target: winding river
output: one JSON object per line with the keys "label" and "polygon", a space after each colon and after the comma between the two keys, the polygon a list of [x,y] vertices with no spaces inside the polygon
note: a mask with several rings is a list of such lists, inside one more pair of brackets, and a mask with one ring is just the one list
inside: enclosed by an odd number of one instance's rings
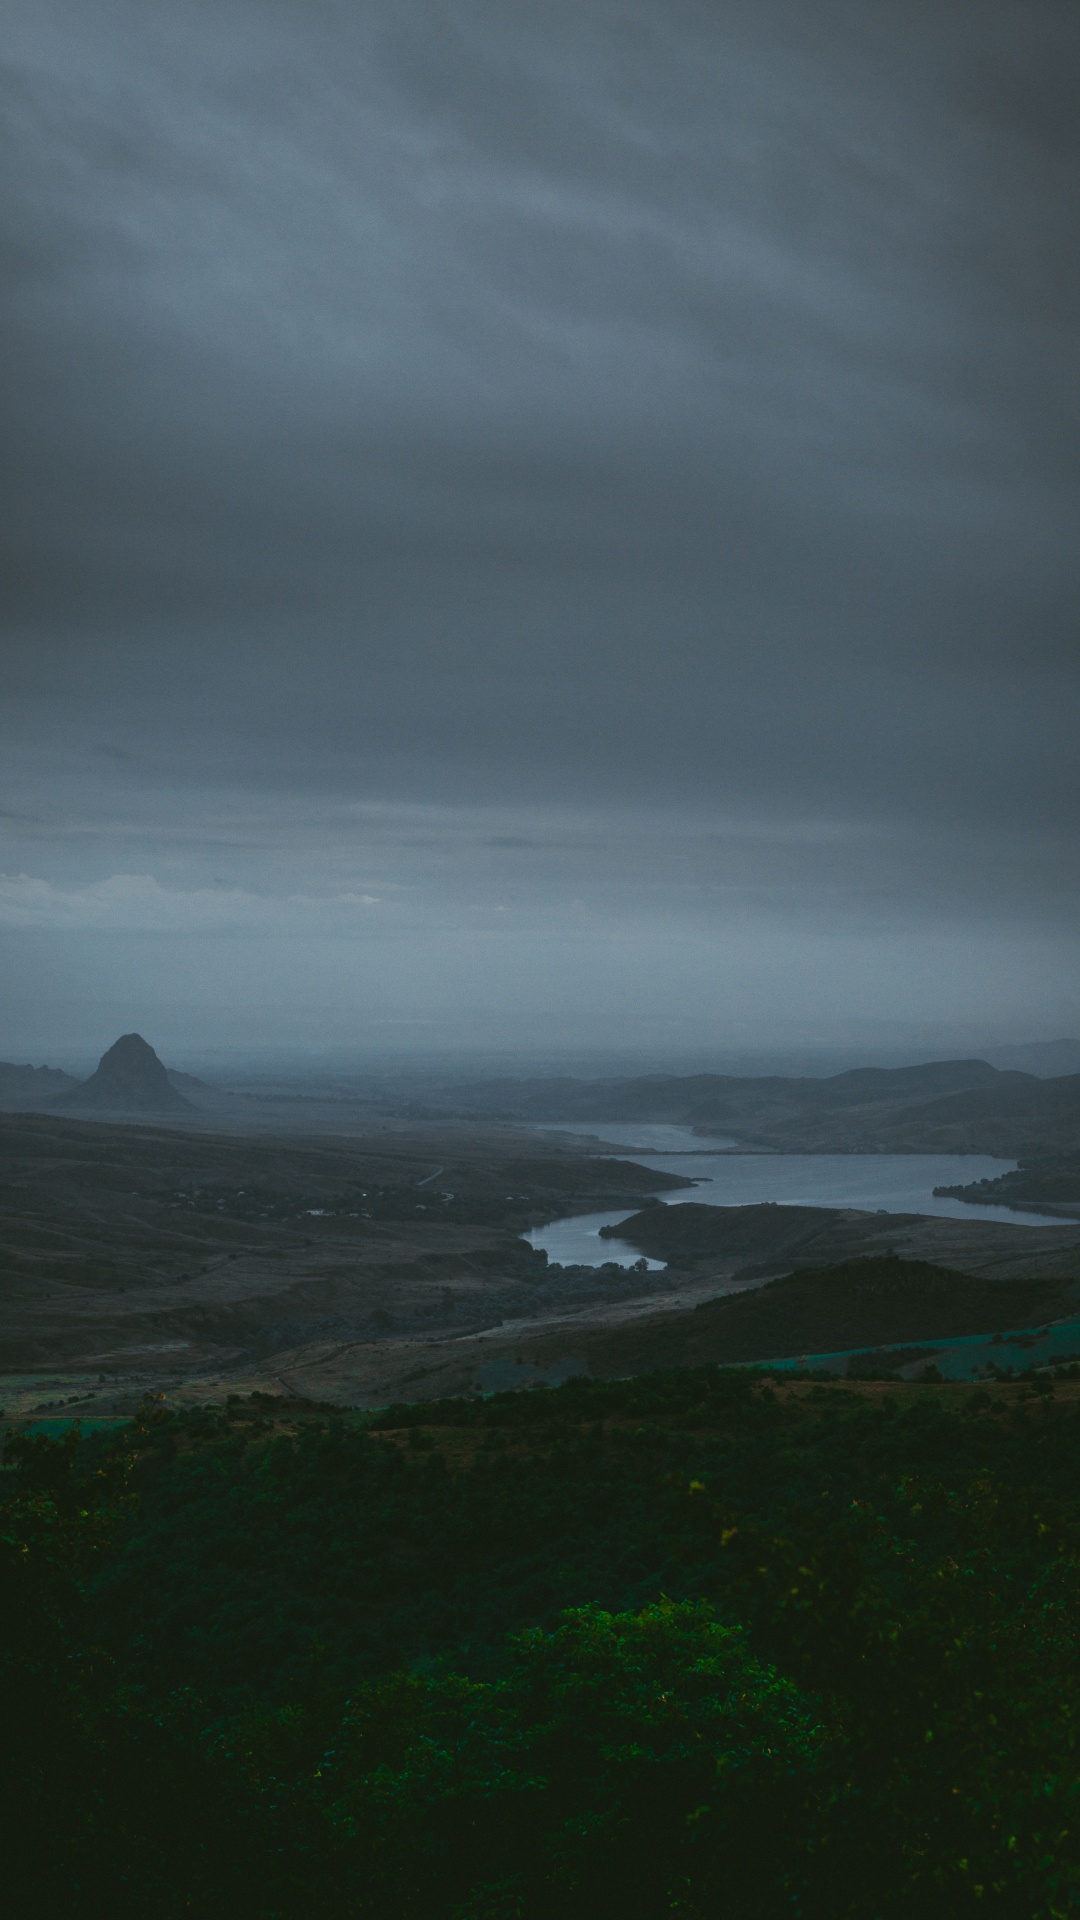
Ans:
{"label": "winding river", "polygon": [[[763,1154],[732,1152],[735,1141],[705,1141],[688,1127],[653,1123],[611,1123],[588,1130],[642,1166],[689,1176],[700,1185],[656,1195],[664,1204],[677,1205],[692,1201],[724,1207],[768,1202],[988,1220],[1024,1226],[1062,1225],[1060,1217],[935,1197],[933,1187],[993,1178],[1013,1169],[1017,1162],[983,1155],[904,1154]],[[626,1243],[600,1238],[600,1229],[629,1216],[622,1211],[578,1215],[534,1229],[525,1237],[560,1265],[632,1265],[642,1257]],[[561,1123],[542,1129],[580,1135],[586,1130]],[[650,1259],[650,1268],[663,1265]]]}

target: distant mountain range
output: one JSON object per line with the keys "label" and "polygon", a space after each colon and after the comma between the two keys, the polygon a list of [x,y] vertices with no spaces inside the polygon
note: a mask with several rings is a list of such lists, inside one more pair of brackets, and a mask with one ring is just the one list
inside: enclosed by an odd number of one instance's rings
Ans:
{"label": "distant mountain range", "polygon": [[46,1067],[0,1062],[0,1107],[5,1109],[34,1108],[53,1103],[68,1090],[73,1089],[80,1084],[75,1078],[62,1070]]}
{"label": "distant mountain range", "polygon": [[1019,1070],[1043,1078],[1071,1076],[1080,1073],[1080,1039],[1061,1039],[1052,1041],[1022,1043],[989,1049],[985,1057],[997,1068]]}
{"label": "distant mountain range", "polygon": [[[1048,1077],[976,1058],[893,1068],[858,1068],[827,1077],[764,1075],[657,1075],[597,1080],[570,1078],[506,1079],[461,1083],[447,1090],[446,1105],[463,1117],[554,1122],[602,1134],[605,1123],[668,1122],[689,1126],[705,1139],[727,1136],[743,1148],[787,1152],[932,1152],[983,1153],[1021,1159],[1080,1152],[1080,1071]],[[169,1070],[139,1034],[127,1034],[104,1054],[94,1074],[83,1083],[57,1069],[0,1063],[0,1109],[179,1117],[214,1102],[213,1091],[193,1076]],[[1080,1042],[1060,1041],[1001,1051],[1061,1060]]]}
{"label": "distant mountain range", "polygon": [[573,1079],[500,1080],[457,1087],[457,1111],[522,1120],[559,1121],[602,1133],[604,1123],[665,1122],[689,1126],[703,1136],[728,1136],[744,1147],[791,1152],[973,1152],[1018,1157],[1080,1148],[1080,1073],[1049,1079],[972,1059],[890,1069],[856,1069],[827,1078],[741,1077],[706,1074],[589,1081]]}

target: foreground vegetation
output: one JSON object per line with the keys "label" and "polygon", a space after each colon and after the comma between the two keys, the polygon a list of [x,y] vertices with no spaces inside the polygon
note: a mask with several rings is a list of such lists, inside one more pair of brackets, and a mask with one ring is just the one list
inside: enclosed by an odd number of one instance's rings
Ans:
{"label": "foreground vegetation", "polygon": [[857,1917],[1070,1915],[1080,1900],[1078,1577],[1080,1565],[1080,1400],[1072,1383],[982,1387],[774,1384],[756,1374],[709,1369],[345,1417],[253,1399],[179,1417],[148,1409],[116,1438],[10,1439],[0,1495],[0,1666],[5,1726],[0,1785],[6,1884],[44,1916],[230,1915],[231,1920],[659,1920],[659,1915]]}

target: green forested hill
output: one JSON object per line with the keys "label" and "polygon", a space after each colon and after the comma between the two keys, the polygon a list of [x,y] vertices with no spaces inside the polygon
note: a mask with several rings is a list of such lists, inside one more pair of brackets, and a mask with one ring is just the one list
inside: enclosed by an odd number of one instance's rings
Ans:
{"label": "green forested hill", "polygon": [[741,1915],[876,1916],[1072,1913],[1080,1886],[1077,1792],[1080,1402],[1073,1383],[984,1388],[794,1386],[708,1368],[620,1383],[392,1410],[376,1422],[249,1401],[193,1415],[144,1415],[109,1454],[109,1442],[16,1441],[4,1484],[3,1587],[5,1722],[28,1730],[5,1750],[1,1799],[9,1853],[43,1913],[379,1916],[378,1920]]}

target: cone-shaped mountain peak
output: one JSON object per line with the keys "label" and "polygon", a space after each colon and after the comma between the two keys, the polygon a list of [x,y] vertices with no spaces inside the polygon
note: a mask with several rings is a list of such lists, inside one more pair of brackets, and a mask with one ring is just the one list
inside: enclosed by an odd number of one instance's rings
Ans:
{"label": "cone-shaped mountain peak", "polygon": [[153,1048],[137,1032],[123,1035],[103,1056],[94,1074],[64,1098],[64,1105],[130,1112],[140,1111],[161,1112],[186,1110],[190,1104],[172,1086],[165,1068]]}

